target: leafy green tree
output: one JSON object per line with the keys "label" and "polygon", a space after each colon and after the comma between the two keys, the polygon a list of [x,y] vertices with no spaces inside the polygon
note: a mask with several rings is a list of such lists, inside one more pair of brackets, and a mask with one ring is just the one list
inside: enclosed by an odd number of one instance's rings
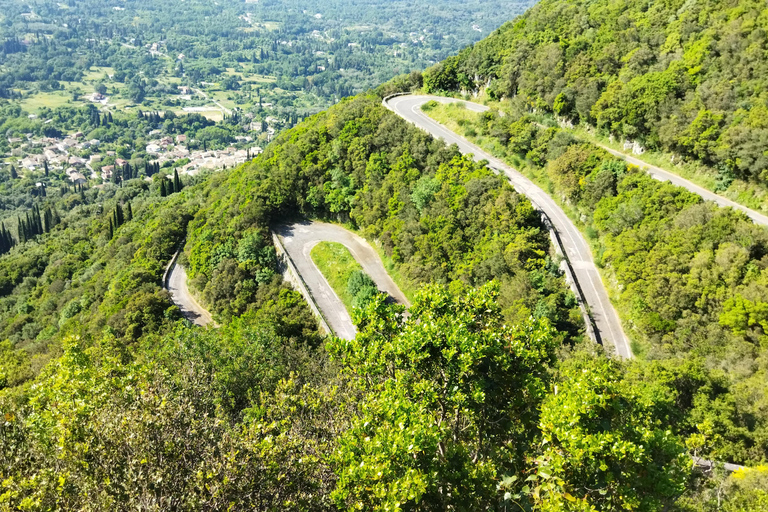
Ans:
{"label": "leafy green tree", "polygon": [[7,340],[0,343],[0,390],[16,386],[30,379],[33,375],[29,354],[24,350],[16,349],[10,341]]}
{"label": "leafy green tree", "polygon": [[375,298],[362,310],[354,310],[359,333],[355,340],[333,340],[328,347],[345,369],[358,378],[366,393],[352,426],[341,438],[333,459],[339,481],[333,495],[340,507],[351,509],[392,509],[416,507],[422,510],[484,509],[499,501],[495,481],[500,475],[519,470],[525,458],[525,448],[535,435],[539,404],[546,391],[547,367],[553,360],[555,344],[547,321],[531,321],[516,327],[505,327],[497,304],[498,284],[454,295],[446,287],[427,286],[419,292],[406,320],[401,306],[386,304],[382,296]]}
{"label": "leafy green tree", "polygon": [[612,511],[629,510],[664,510],[680,496],[685,489],[692,463],[685,451],[683,442],[662,424],[654,412],[655,403],[636,391],[628,381],[623,380],[619,364],[600,356],[566,363],[561,367],[558,381],[553,391],[541,405],[542,454],[536,459],[537,469],[530,488],[537,508],[545,511],[566,510]]}

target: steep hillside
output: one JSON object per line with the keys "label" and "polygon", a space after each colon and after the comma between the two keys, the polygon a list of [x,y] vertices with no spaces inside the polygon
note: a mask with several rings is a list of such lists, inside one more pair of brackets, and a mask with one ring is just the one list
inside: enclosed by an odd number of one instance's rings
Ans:
{"label": "steep hillside", "polygon": [[550,112],[573,122],[591,124],[603,132],[708,165],[724,191],[734,178],[758,184],[761,190],[766,186],[768,166],[768,95],[766,91],[768,14],[763,3],[751,0],[729,1],[677,1],[649,2],[630,0],[544,0],[524,15],[500,28],[491,36],[424,73],[425,89],[435,91],[487,89],[489,97],[513,99],[523,108]]}
{"label": "steep hillside", "polygon": [[405,276],[415,283],[450,283],[456,280],[475,287],[495,278],[501,281],[502,307],[508,320],[519,321],[533,315],[547,317],[568,340],[578,336],[581,322],[572,294],[567,292],[549,255],[549,238],[531,204],[502,179],[407,124],[381,106],[379,97],[370,95],[350,99],[324,113],[316,115],[280,137],[254,161],[233,173],[227,179],[216,177],[202,209],[191,222],[188,244],[191,279],[209,305],[226,316],[244,312],[257,292],[261,277],[260,266],[243,264],[243,245],[255,237],[264,237],[270,223],[285,221],[298,215],[335,219],[352,223],[372,240],[376,240]]}
{"label": "steep hillside", "polygon": [[678,427],[694,432],[708,422],[713,444],[710,453],[717,458],[754,463],[765,459],[768,447],[764,440],[768,424],[765,408],[767,359],[763,315],[768,299],[765,264],[768,247],[768,232],[739,212],[702,201],[700,197],[680,187],[657,181],[594,145],[572,136],[567,130],[542,127],[529,118],[489,111],[479,115],[460,107],[432,104],[425,106],[430,114],[507,160],[549,189],[589,238],[627,332],[635,342],[635,355],[649,362],[658,378],[675,380],[677,388],[686,389],[687,398],[680,394]]}
{"label": "steep hillside", "polygon": [[[650,510],[674,505],[681,493],[695,486],[685,448],[690,431],[676,428],[679,417],[674,381],[646,378],[644,371],[608,359],[589,344],[570,346],[580,338],[580,315],[549,255],[549,241],[530,203],[497,176],[406,124],[381,106],[378,96],[362,96],[348,100],[283,134],[255,161],[158,201],[158,211],[121,225],[147,237],[169,214],[198,208],[188,226],[186,262],[201,296],[218,314],[222,329],[202,331],[164,317],[161,326],[132,339],[114,328],[85,338],[63,337],[58,356],[28,385],[1,390],[0,496],[10,508],[129,509],[140,507],[225,510],[498,509],[516,505],[544,510]],[[268,227],[301,214],[349,220],[381,245],[406,277],[427,285],[416,295],[409,318],[379,295],[355,312],[359,337],[320,344],[295,293],[280,287],[267,237]],[[116,286],[126,278],[120,273],[100,279],[102,291]],[[735,486],[732,495],[750,498],[751,481]],[[174,244],[153,255],[167,258]],[[16,359],[8,356],[2,364],[9,369]],[[156,286],[157,270],[146,286]]]}
{"label": "steep hillside", "polygon": [[[0,346],[0,506],[9,510],[471,510],[747,512],[766,508],[768,470],[746,469],[729,478],[717,471],[705,478],[692,470],[691,454],[754,464],[766,461],[765,362],[768,239],[741,216],[719,211],[670,186],[653,181],[556,128],[542,128],[527,118],[493,113],[462,122],[462,127],[489,138],[507,157],[530,161],[532,173],[549,177],[552,192],[586,218],[603,262],[620,276],[634,328],[648,339],[648,360],[615,361],[584,337],[581,316],[562,276],[541,219],[529,201],[501,177],[413,127],[381,106],[381,95],[372,93],[348,98],[279,135],[257,158],[235,169],[217,173],[168,196],[159,194],[158,179],[33,199],[46,220],[43,227],[31,213],[28,237],[0,257],[0,327],[7,338]],[[490,94],[599,124],[602,96],[617,88],[630,99],[644,87],[641,73],[621,84],[609,85],[625,68],[619,48],[636,27],[667,27],[673,6],[647,4],[625,28],[620,21],[623,5],[600,1],[584,4],[549,1],[473,48],[425,73],[422,83],[429,89],[487,88]],[[352,340],[322,339],[304,301],[280,279],[269,228],[302,216],[346,223],[379,246],[401,276],[420,287],[408,312],[377,294],[353,312],[359,336]],[[539,88],[524,84],[548,80],[545,55],[570,55],[557,34],[560,26],[574,38],[587,37],[579,52],[616,51],[616,63],[604,75],[585,59],[583,78],[598,88],[582,119],[580,102],[589,84],[571,97],[564,93],[569,82]],[[181,320],[159,283],[165,261],[185,238],[181,260],[201,301],[215,313],[220,329],[198,329]],[[682,112],[687,97],[672,94],[642,117],[621,113],[635,103],[618,102],[615,129],[663,146],[651,132],[669,121],[673,107]],[[423,77],[417,72],[384,85],[379,92],[421,87]],[[720,139],[738,121],[736,107],[723,110]],[[47,205],[66,213],[49,230]],[[512,56],[524,45],[532,58],[516,67]],[[658,74],[678,73],[671,57]],[[692,37],[682,23],[677,48]],[[682,72],[695,95],[696,73]],[[642,251],[653,251],[652,265],[643,265]],[[589,18],[603,19],[599,29],[588,30]],[[555,64],[554,78],[574,66]],[[717,359],[734,346],[733,359]]]}

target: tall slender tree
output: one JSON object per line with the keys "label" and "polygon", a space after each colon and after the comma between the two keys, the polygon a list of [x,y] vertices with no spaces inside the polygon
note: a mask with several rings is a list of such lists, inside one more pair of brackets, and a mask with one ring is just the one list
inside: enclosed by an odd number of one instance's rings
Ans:
{"label": "tall slender tree", "polygon": [[182,190],[183,186],[178,174],[178,169],[174,170],[173,187],[173,192],[179,192]]}

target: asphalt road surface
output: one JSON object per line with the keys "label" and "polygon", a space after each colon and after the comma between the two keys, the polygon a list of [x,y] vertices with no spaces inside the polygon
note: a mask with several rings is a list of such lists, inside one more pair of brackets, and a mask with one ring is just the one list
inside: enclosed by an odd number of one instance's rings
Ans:
{"label": "asphalt road surface", "polygon": [[168,289],[172,296],[172,300],[180,309],[184,317],[199,326],[205,326],[212,323],[215,325],[209,312],[202,307],[195,299],[190,292],[187,285],[187,276],[184,267],[175,262],[168,279]]}
{"label": "asphalt road surface", "polygon": [[758,225],[768,226],[768,216],[764,215],[737,203],[729,199],[710,191],[683,178],[658,167],[647,163],[639,159],[608,147],[598,143],[597,145],[614,155],[630,163],[643,169],[651,176],[661,181],[668,181],[676,185],[684,188],[700,196],[706,200],[712,201],[722,207],[729,207],[743,212],[754,221]]}
{"label": "asphalt road surface", "polygon": [[339,226],[315,221],[306,221],[284,226],[278,226],[274,230],[281,239],[286,250],[334,333],[340,338],[353,339],[356,334],[356,330],[345,307],[311,258],[310,251],[315,245],[323,241],[336,242],[343,244],[373,280],[381,291],[388,293],[398,303],[408,305],[407,299],[387,273],[376,251],[362,238]]}
{"label": "asphalt road surface", "polygon": [[[490,168],[505,174],[516,190],[528,197],[536,208],[548,216],[564,247],[573,270],[575,278],[590,311],[596,330],[595,336],[605,345],[615,347],[616,353],[625,358],[632,358],[632,352],[618,315],[613,307],[595,264],[588,244],[579,231],[552,198],[530,180],[514,169],[435,121],[421,111],[421,105],[431,100],[446,103],[460,100],[434,96],[414,95],[392,97],[386,103],[387,107],[401,117],[436,137],[457,145],[462,153],[471,154],[476,161],[486,160]],[[469,110],[479,112],[486,111],[487,107],[469,102],[463,102]]]}

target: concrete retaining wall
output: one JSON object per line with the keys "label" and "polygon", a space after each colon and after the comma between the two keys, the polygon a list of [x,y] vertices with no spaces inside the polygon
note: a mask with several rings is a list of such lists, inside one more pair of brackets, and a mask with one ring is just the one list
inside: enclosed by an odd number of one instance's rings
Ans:
{"label": "concrete retaining wall", "polygon": [[167,266],[163,275],[162,280],[162,286],[164,289],[168,289],[168,281],[172,270],[184,245],[184,241],[176,251]]}
{"label": "concrete retaining wall", "polygon": [[291,284],[295,290],[300,292],[305,299],[316,318],[322,330],[328,335],[334,335],[334,333],[317,305],[314,298],[302,278],[284,247],[277,234],[273,232],[272,235],[274,245],[276,249],[279,266],[285,280]]}
{"label": "concrete retaining wall", "polygon": [[586,299],[579,283],[575,276],[572,266],[561,240],[559,234],[546,213],[537,207],[541,215],[543,221],[549,232],[551,240],[557,254],[563,258],[560,265],[561,270],[564,272],[566,281],[569,285],[574,293],[578,302],[585,324],[587,334],[593,341],[602,345],[602,339],[600,339],[593,317],[587,307]]}

